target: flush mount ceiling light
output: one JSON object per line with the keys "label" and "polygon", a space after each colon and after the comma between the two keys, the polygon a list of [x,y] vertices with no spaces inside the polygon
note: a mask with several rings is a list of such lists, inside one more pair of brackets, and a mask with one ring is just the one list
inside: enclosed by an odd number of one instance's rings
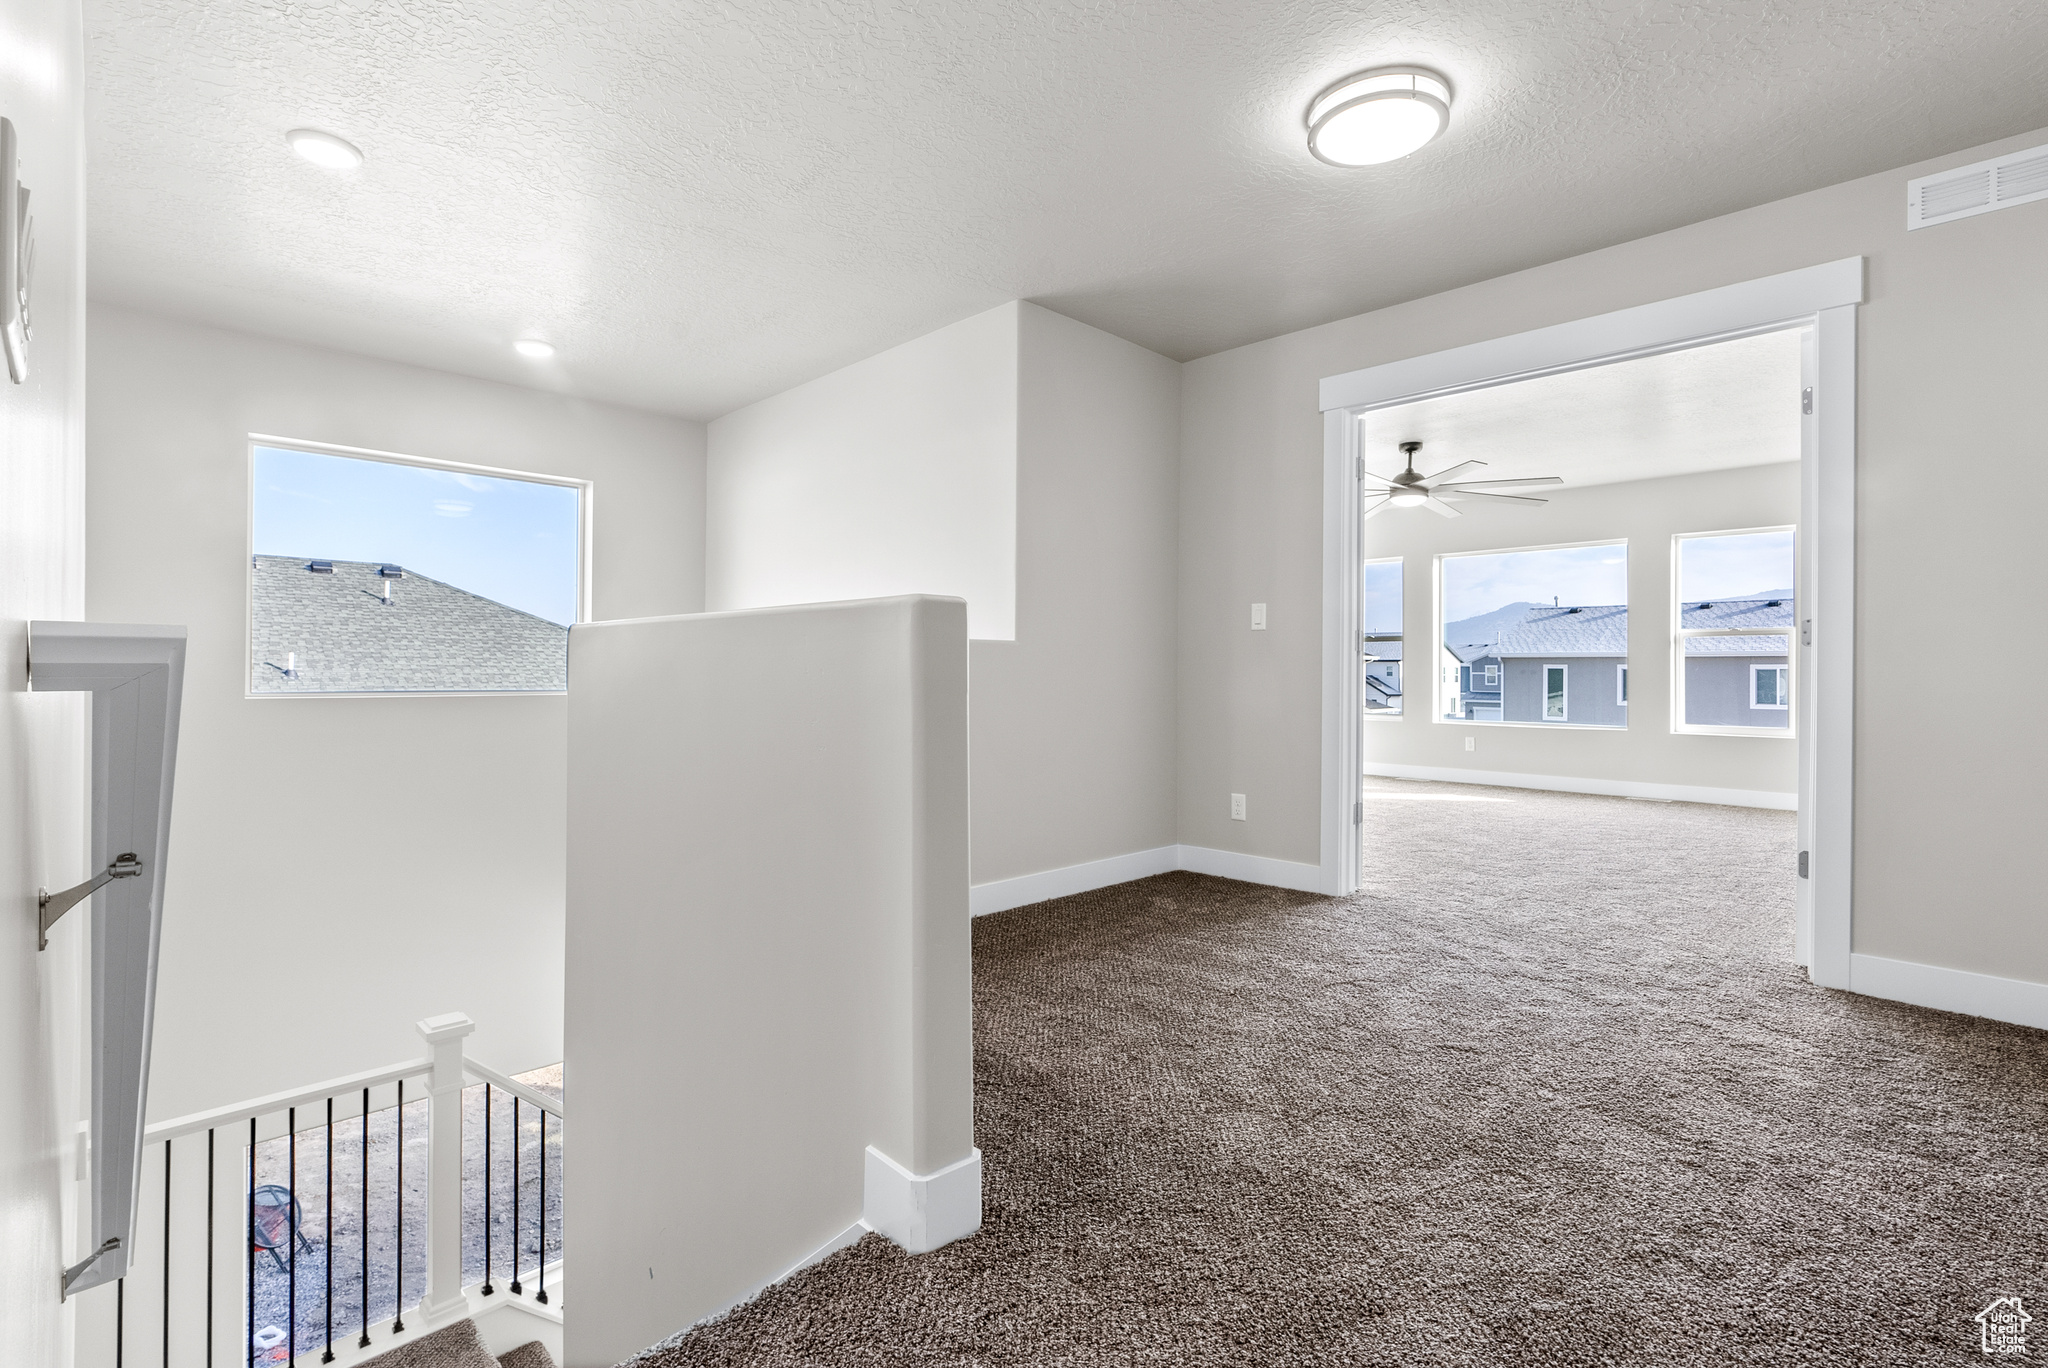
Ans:
{"label": "flush mount ceiling light", "polygon": [[352,144],[334,135],[310,128],[290,130],[285,136],[288,143],[299,156],[326,169],[349,170],[360,166],[364,160],[362,152]]}
{"label": "flush mount ceiling light", "polygon": [[1324,163],[1342,167],[1374,165],[1406,157],[1436,138],[1449,124],[1451,93],[1447,80],[1437,73],[1421,67],[1389,66],[1350,75],[1325,89],[1312,103],[1307,114],[1309,151]]}
{"label": "flush mount ceiling light", "polygon": [[515,350],[522,356],[534,360],[544,360],[552,357],[555,353],[555,348],[547,341],[536,338],[521,338],[514,343]]}

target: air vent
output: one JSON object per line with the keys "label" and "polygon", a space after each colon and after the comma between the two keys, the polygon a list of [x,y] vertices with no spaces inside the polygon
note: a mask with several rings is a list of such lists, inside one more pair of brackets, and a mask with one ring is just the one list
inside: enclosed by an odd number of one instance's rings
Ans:
{"label": "air vent", "polygon": [[405,572],[399,565],[385,564],[380,566],[377,574],[381,577],[387,579],[401,579],[405,577]]}
{"label": "air vent", "polygon": [[1908,182],[1908,229],[1915,229],[2048,198],[2048,147],[2039,147]]}
{"label": "air vent", "polygon": [[334,564],[330,561],[315,560],[309,562],[306,567],[308,572],[316,574],[334,574]]}

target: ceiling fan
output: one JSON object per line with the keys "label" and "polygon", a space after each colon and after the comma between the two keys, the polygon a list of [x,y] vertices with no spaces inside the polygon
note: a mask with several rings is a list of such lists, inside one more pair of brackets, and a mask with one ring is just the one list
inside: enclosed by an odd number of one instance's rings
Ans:
{"label": "ceiling fan", "polygon": [[1548,499],[1491,492],[1502,488],[1562,484],[1561,476],[1497,480],[1459,481],[1452,478],[1465,471],[1484,468],[1485,462],[1467,461],[1427,477],[1417,474],[1413,461],[1423,442],[1405,441],[1398,444],[1408,459],[1405,471],[1390,479],[1364,473],[1363,480],[1385,486],[1383,491],[1368,490],[1363,516],[1369,518],[1391,507],[1424,506],[1444,517],[1462,516],[1450,503],[1454,501],[1479,500],[1536,505],[1546,504]]}

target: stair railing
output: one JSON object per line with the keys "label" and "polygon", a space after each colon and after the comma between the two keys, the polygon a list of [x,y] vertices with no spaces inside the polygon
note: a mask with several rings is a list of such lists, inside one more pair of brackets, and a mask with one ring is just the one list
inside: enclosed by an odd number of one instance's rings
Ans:
{"label": "stair railing", "polygon": [[[493,1194],[492,1174],[505,1147],[492,1145],[491,1115],[499,1093],[511,1099],[512,1296],[522,1297],[529,1272],[537,1282],[532,1298],[557,1319],[560,1305],[548,1306],[547,1278],[560,1279],[559,1210],[550,1226],[548,1169],[559,1175],[563,1101],[465,1057],[463,1041],[476,1028],[457,1012],[418,1023],[428,1056],[158,1123],[145,1129],[141,1210],[132,1263],[111,1294],[83,1293],[77,1362],[186,1368],[347,1363],[480,1311],[495,1294],[491,1215],[505,1204]],[[522,1211],[521,1111],[539,1120],[539,1214],[530,1250]],[[482,1280],[465,1286],[465,1191],[480,1176],[483,1201],[468,1217],[482,1226]],[[465,1115],[482,1093],[481,1164],[465,1164]]]}

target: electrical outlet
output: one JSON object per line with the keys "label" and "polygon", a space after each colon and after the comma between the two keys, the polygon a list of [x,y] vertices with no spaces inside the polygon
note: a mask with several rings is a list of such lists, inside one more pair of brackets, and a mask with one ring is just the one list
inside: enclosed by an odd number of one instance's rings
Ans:
{"label": "electrical outlet", "polygon": [[1246,796],[1242,794],[1230,794],[1230,813],[1232,820],[1243,821],[1247,820],[1247,811]]}
{"label": "electrical outlet", "polygon": [[1465,751],[1470,752],[1476,751],[1476,738],[1472,736],[1468,736],[1464,738],[1464,747]]}
{"label": "electrical outlet", "polygon": [[1266,603],[1253,603],[1251,607],[1251,630],[1265,630],[1267,625]]}

